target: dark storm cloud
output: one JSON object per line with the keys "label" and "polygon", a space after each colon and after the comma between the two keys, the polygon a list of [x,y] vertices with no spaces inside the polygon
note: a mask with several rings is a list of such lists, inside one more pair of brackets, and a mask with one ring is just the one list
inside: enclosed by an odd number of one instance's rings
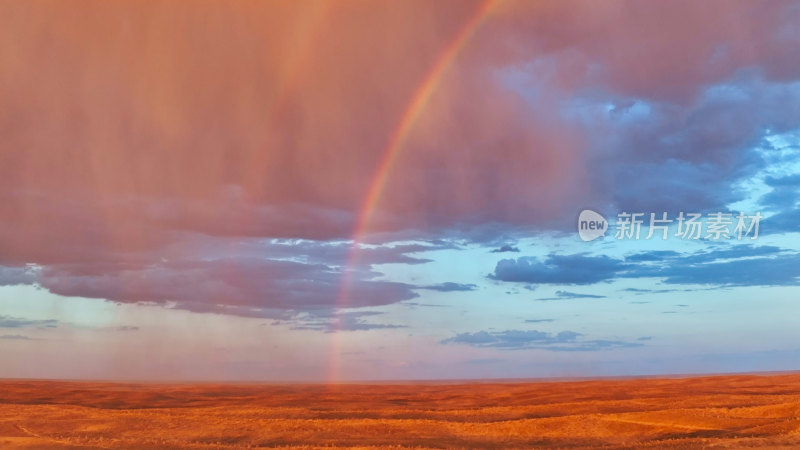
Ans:
{"label": "dark storm cloud", "polygon": [[791,208],[775,214],[766,219],[762,220],[761,227],[764,235],[775,234],[789,232],[796,232],[800,231],[800,208]]}
{"label": "dark storm cloud", "polygon": [[[453,244],[443,241],[364,247],[357,250],[356,259],[352,259],[352,245],[345,242],[217,237],[198,234],[188,234],[175,240],[160,252],[155,262],[148,253],[134,254],[126,261],[107,261],[101,254],[94,263],[56,263],[39,268],[6,268],[0,272],[8,282],[36,284],[58,295],[105,299],[127,303],[147,302],[200,312],[210,312],[261,317],[282,317],[285,311],[304,311],[333,306],[354,307],[385,305],[419,297],[415,289],[431,289],[443,291],[473,290],[475,285],[451,283],[420,287],[404,283],[376,280],[381,274],[371,269],[374,264],[423,264],[430,260],[413,255],[436,250],[456,248]],[[350,272],[350,286],[344,297],[342,293],[342,277],[345,270]]]}
{"label": "dark storm cloud", "polygon": [[0,286],[28,284],[35,284],[37,276],[36,269],[28,266],[18,267],[6,267],[0,266]]}
{"label": "dark storm cloud", "polygon": [[800,231],[800,175],[790,175],[782,177],[767,177],[765,183],[771,187],[771,191],[762,196],[759,202],[771,215],[762,221],[761,232],[765,235]]}
{"label": "dark storm cloud", "polygon": [[624,263],[607,256],[565,255],[559,255],[551,254],[542,261],[534,257],[523,257],[516,259],[504,259],[497,263],[494,273],[490,274],[489,278],[500,281],[508,281],[540,284],[592,284],[614,278],[616,274],[626,267]]}
{"label": "dark storm cloud", "polygon": [[371,280],[377,273],[359,271],[355,273],[346,298],[339,299],[341,271],[322,264],[307,264],[293,261],[260,259],[251,257],[163,262],[135,270],[101,274],[78,274],[53,268],[44,268],[38,282],[45,288],[56,294],[67,296],[81,296],[125,302],[152,302],[156,303],[175,302],[181,308],[205,312],[227,312],[241,315],[250,309],[251,315],[258,316],[261,310],[278,309],[305,310],[336,305],[354,307],[385,305],[417,297],[412,285],[396,282]]}
{"label": "dark storm cloud", "polygon": [[[567,103],[564,109],[585,127],[585,133],[593,136],[586,155],[587,179],[585,183],[593,188],[573,209],[578,212],[584,204],[610,205],[605,212],[619,211],[668,212],[673,215],[681,211],[706,212],[724,210],[726,205],[747,197],[749,193],[740,183],[758,175],[768,165],[762,153],[771,145],[765,140],[768,135],[795,132],[800,124],[800,110],[795,106],[800,99],[800,82],[766,82],[758,71],[745,70],[717,84],[700,88],[689,103],[651,99],[620,99],[618,95],[590,90]],[[781,197],[784,202],[796,201],[798,197],[789,186],[776,191],[772,195]],[[609,108],[621,102],[631,105],[621,113]]]}
{"label": "dark storm cloud", "polygon": [[[542,261],[531,257],[499,261],[490,279],[502,281],[535,284],[591,284],[619,279],[656,278],[667,284],[683,284],[717,286],[784,286],[797,285],[800,280],[800,254],[771,246],[757,246],[742,244],[730,247],[675,256],[671,253],[666,254],[662,260],[655,259],[652,252],[644,252],[640,255],[630,255],[624,260],[603,256],[567,255],[550,255]],[[631,257],[648,263],[627,264]],[[636,293],[641,291],[628,289]]]}
{"label": "dark storm cloud", "polygon": [[663,277],[664,282],[670,284],[693,284],[735,286],[794,286],[800,284],[800,254],[791,254],[772,258],[756,258],[740,260],[692,264],[690,260],[684,265],[679,262],[668,268],[662,268],[654,272],[654,276]]}
{"label": "dark storm cloud", "polygon": [[504,245],[500,247],[492,250],[491,253],[498,253],[513,252],[517,253],[520,251],[518,247],[510,245]]}

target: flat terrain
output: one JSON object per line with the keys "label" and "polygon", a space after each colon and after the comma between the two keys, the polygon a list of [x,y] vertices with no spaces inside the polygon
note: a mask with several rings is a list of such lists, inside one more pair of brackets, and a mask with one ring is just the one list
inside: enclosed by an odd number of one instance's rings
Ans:
{"label": "flat terrain", "polygon": [[560,382],[520,383],[313,385],[136,384],[0,380],[0,448],[198,448],[297,447],[310,448],[337,446],[364,447],[465,447],[706,448],[800,448],[800,375],[752,376],[748,375],[666,379],[662,378]]}

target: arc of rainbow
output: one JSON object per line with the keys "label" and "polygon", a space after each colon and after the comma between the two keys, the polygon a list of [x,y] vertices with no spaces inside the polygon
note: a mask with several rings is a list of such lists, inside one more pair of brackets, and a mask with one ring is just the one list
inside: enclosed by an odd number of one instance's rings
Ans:
{"label": "arc of rainbow", "polygon": [[[499,0],[483,0],[477,9],[462,26],[415,91],[405,109],[400,121],[389,138],[388,144],[383,153],[359,212],[346,264],[344,268],[336,308],[346,307],[352,280],[352,268],[358,263],[359,245],[367,231],[386,186],[390,174],[403,148],[403,144],[426,105],[437,88],[443,76],[461,50],[490,13]],[[329,381],[334,382],[338,379],[338,360],[339,350],[338,333],[332,333],[332,343],[331,364],[329,368]]]}

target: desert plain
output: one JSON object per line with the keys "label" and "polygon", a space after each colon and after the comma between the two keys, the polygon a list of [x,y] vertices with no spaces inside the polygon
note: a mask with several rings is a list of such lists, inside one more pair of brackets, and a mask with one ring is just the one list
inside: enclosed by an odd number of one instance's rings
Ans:
{"label": "desert plain", "polygon": [[800,374],[668,377],[535,382],[505,381],[332,384],[181,384],[0,380],[0,449],[68,449],[167,448],[184,449],[357,447],[362,448],[716,448],[800,448]]}

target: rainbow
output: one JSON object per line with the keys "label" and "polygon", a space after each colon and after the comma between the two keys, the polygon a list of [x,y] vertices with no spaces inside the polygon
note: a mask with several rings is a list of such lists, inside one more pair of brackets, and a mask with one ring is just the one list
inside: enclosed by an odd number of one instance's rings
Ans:
{"label": "rainbow", "polygon": [[[490,13],[499,0],[483,0],[477,9],[462,26],[415,91],[404,111],[399,122],[390,136],[388,142],[373,176],[359,212],[352,240],[337,299],[337,308],[347,307],[352,281],[352,272],[358,261],[360,244],[368,230],[376,209],[381,199],[391,172],[403,148],[404,143],[417,120],[437,88],[443,76],[461,50]],[[331,361],[328,380],[333,383],[338,380],[339,346],[338,337],[339,333],[332,333],[332,344]]]}

